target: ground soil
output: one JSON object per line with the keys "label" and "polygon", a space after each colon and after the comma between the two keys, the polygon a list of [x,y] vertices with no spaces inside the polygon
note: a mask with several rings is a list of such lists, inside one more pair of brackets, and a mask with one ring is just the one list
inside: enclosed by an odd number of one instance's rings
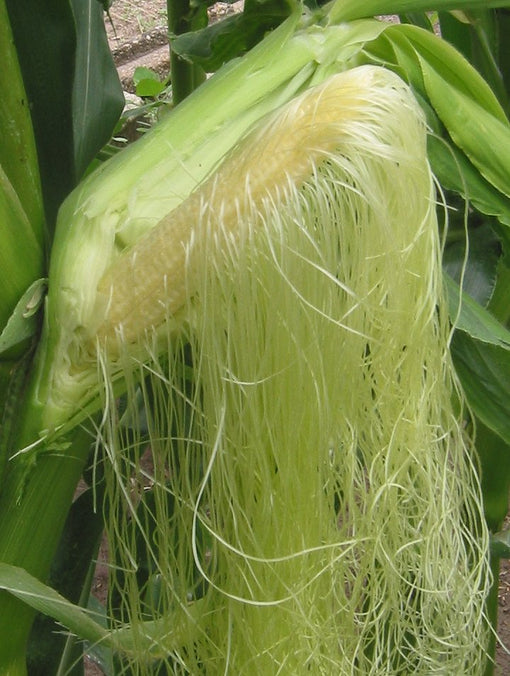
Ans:
{"label": "ground soil", "polygon": [[[169,68],[169,52],[166,25],[166,0],[114,0],[106,24],[110,44],[125,92],[133,92],[133,74],[136,67],[145,66],[155,71],[163,78],[167,76]],[[501,676],[510,676],[510,655],[502,645],[510,646],[510,561],[502,561],[498,594],[499,611],[498,622],[501,645],[497,648],[497,662],[496,675]],[[104,544],[100,552],[92,589],[93,594],[103,602],[106,597],[107,582],[106,549]],[[226,3],[218,3],[211,8],[211,19],[215,20],[240,9],[242,2],[237,2],[233,5]],[[101,676],[103,672],[91,662],[87,660],[85,676]]]}

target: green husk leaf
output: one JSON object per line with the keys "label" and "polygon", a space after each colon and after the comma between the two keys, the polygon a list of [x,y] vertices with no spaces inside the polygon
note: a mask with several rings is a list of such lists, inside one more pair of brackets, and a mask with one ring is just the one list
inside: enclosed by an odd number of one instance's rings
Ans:
{"label": "green husk leaf", "polygon": [[405,24],[401,25],[390,24],[385,32],[385,37],[397,46],[419,69],[420,75],[415,70],[409,72],[409,80],[413,87],[417,88],[422,94],[429,94],[425,81],[425,71],[432,70],[439,75],[445,86],[449,86],[453,90],[458,91],[474,101],[481,107],[501,122],[506,122],[506,116],[498,100],[486,82],[467,60],[451,45],[434,34],[415,26]]}
{"label": "green husk leaf", "polygon": [[[490,113],[477,101],[469,97],[459,89],[446,82],[442,75],[422,59],[422,65],[426,90],[434,107],[455,143],[462,149],[484,177],[497,189],[505,195],[510,197],[510,127],[505,117],[504,122]],[[490,144],[485,141],[488,137],[492,140]]]}
{"label": "green husk leaf", "polygon": [[47,286],[47,280],[43,278],[33,282],[20,299],[7,323],[0,334],[0,360],[5,352],[9,352],[21,343],[35,335],[37,331],[39,324],[37,317],[37,313],[42,304]]}

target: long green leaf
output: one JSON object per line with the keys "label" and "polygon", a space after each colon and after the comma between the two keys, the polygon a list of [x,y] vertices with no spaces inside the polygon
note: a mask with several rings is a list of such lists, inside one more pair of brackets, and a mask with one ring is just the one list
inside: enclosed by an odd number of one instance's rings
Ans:
{"label": "long green leaf", "polygon": [[97,0],[71,0],[76,22],[77,39],[75,75],[73,85],[72,104],[74,146],[74,159],[77,178],[81,176],[101,148],[109,139],[122,111],[124,104],[124,95],[108,44],[104,24],[102,7]]}
{"label": "long green leaf", "polygon": [[470,405],[483,423],[501,437],[506,443],[510,445],[510,349],[477,340],[464,331],[455,331],[452,343],[452,354],[455,366]]}
{"label": "long green leaf", "polygon": [[199,600],[190,605],[186,612],[182,613],[177,621],[172,622],[172,618],[163,617],[157,620],[151,620],[141,623],[135,636],[130,626],[111,631],[104,628],[101,614],[96,619],[92,612],[71,603],[53,589],[19,567],[0,562],[0,588],[19,599],[33,609],[52,618],[78,637],[94,644],[101,644],[120,652],[129,653],[135,644],[139,653],[142,642],[146,644],[147,655],[156,659],[163,656],[171,649],[171,645],[178,647],[184,639],[185,632],[192,631],[195,618],[200,612],[202,605]]}
{"label": "long green leaf", "polygon": [[[501,243],[499,238],[492,228],[493,223],[492,219],[481,220],[483,217],[477,214],[472,216],[473,223],[469,224],[467,235],[465,219],[470,215],[461,207],[458,211],[453,209],[449,219],[447,236],[442,259],[443,269],[458,283],[462,282],[462,287],[465,296],[479,304],[482,308],[486,307],[492,296],[495,286],[498,273],[498,264],[501,253]],[[464,302],[461,309],[465,310]]]}
{"label": "long green leaf", "polygon": [[481,473],[481,482],[484,501],[484,512],[489,526],[492,532],[499,531],[508,512],[508,508],[510,481],[510,445],[504,442],[501,437],[478,420],[476,424],[476,450],[480,461]]}
{"label": "long green leaf", "polygon": [[[485,213],[497,215],[503,223],[507,222],[507,205],[504,196],[498,197],[499,191],[508,197],[510,192],[510,126],[503,109],[493,92],[478,72],[450,45],[433,34],[415,26],[401,25],[388,27],[380,38],[367,45],[366,51],[369,58],[384,63],[398,71],[432,107],[453,140],[468,158],[469,162],[458,155],[454,158],[447,158],[444,148],[436,147],[436,155],[441,161],[447,182],[457,181],[457,191],[464,181],[459,175],[459,170],[468,170],[468,178]],[[483,181],[474,179],[477,171],[494,187],[488,191]],[[452,167],[452,161],[458,165],[450,178],[447,174],[448,168],[445,163]]]}
{"label": "long green leaf", "polygon": [[509,6],[508,0],[335,0],[330,13],[330,20],[334,22],[346,21],[378,15],[397,14],[403,14],[413,12],[439,10],[466,9],[484,9]]}
{"label": "long green leaf", "polygon": [[[442,79],[445,85],[463,94],[476,102],[489,113],[501,122],[506,122],[505,113],[498,100],[485,80],[462,55],[454,47],[444,40],[430,32],[411,25],[389,25],[385,33],[386,37],[406,53],[408,58],[413,60],[422,72],[421,82],[413,71],[411,82],[413,86],[419,85],[420,92],[424,84],[423,63],[429,69],[435,71]],[[427,93],[426,88],[423,93]]]}
{"label": "long green leaf", "polygon": [[[30,112],[6,7],[5,0],[0,0],[0,127],[3,131],[0,143],[0,164],[19,199],[27,216],[28,222],[40,247],[43,241],[44,214],[39,173],[35,143]],[[18,236],[19,246],[23,246],[22,233]],[[15,258],[15,251],[10,254]]]}
{"label": "long green leaf", "polygon": [[209,72],[215,71],[229,60],[244,53],[262,39],[267,32],[275,27],[296,10],[296,0],[246,0],[243,12],[229,17],[219,22],[214,23],[201,30],[185,33],[172,39],[172,50],[182,58],[199,65]]}
{"label": "long green leaf", "polygon": [[508,350],[510,359],[510,331],[501,324],[486,310],[469,296],[461,291],[457,283],[448,275],[444,275],[447,290],[450,315],[456,318],[456,329],[464,332],[477,341]]}
{"label": "long green leaf", "polygon": [[10,593],[23,601],[32,608],[53,618],[59,622],[73,633],[94,643],[108,640],[108,631],[103,628],[100,623],[95,621],[91,615],[81,608],[71,603],[51,588],[41,582],[21,568],[0,562],[0,588]]}
{"label": "long green leaf", "polygon": [[500,36],[498,58],[498,66],[501,73],[507,94],[510,96],[510,42],[508,39],[508,35],[510,35],[510,9],[502,9],[496,11],[496,20]]}
{"label": "long green leaf", "polygon": [[507,34],[499,32],[499,23],[501,18],[496,10],[465,11],[460,15],[452,13],[443,12],[439,16],[442,37],[456,47],[479,71],[495,93],[505,110],[509,111],[509,100],[502,73],[499,66],[500,36],[507,42]]}
{"label": "long green leaf", "polygon": [[487,311],[465,294],[461,294],[459,287],[449,276],[445,274],[450,314],[456,321],[456,328],[451,347],[455,366],[470,405],[480,420],[506,443],[510,443],[510,332]]}
{"label": "long green leaf", "polygon": [[[51,568],[49,583],[55,590],[71,602],[80,605],[85,605],[90,589],[82,598],[82,590],[88,575],[92,560],[96,556],[103,527],[103,519],[101,510],[94,510],[96,496],[93,495],[92,489],[88,489],[74,501],[68,515],[58,549]],[[57,673],[61,655],[65,650],[67,638],[59,630],[52,619],[47,616],[39,614],[34,622],[29,643],[28,655],[29,673]],[[97,501],[101,503],[101,496],[97,495]]]}
{"label": "long green leaf", "polygon": [[428,143],[428,153],[434,173],[443,187],[457,192],[467,199],[473,206],[484,214],[496,217],[502,224],[510,226],[510,199],[494,188],[480,173],[459,149],[436,136],[429,136]]}
{"label": "long green leaf", "polygon": [[75,62],[76,40],[74,17],[68,0],[23,0],[6,0],[7,6],[31,112],[38,154],[41,179],[48,227],[52,230],[59,205],[75,183],[72,119],[72,96]]}

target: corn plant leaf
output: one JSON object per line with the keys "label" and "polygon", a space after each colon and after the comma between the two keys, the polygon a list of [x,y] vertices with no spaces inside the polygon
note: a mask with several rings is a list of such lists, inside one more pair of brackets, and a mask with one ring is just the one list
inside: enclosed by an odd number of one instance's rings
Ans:
{"label": "corn plant leaf", "polygon": [[[510,190],[510,128],[503,109],[488,85],[467,60],[445,41],[426,31],[415,26],[402,25],[389,27],[380,39],[367,46],[367,54],[378,61],[385,61],[391,53],[395,61],[388,64],[393,67],[428,101],[454,141],[467,157],[474,167],[495,190],[488,191],[481,181],[472,180],[484,211],[500,216],[506,212],[505,200],[497,199],[497,191],[508,197]],[[436,148],[436,157],[442,153],[441,161],[446,174],[451,163],[443,149]],[[460,167],[467,168],[469,164],[459,159]],[[453,172],[454,179],[459,176],[459,168]],[[497,154],[492,151],[494,147],[501,149]],[[507,216],[503,216],[502,222],[507,222]],[[388,43],[393,47],[390,53]],[[470,171],[471,180],[475,174]]]}
{"label": "corn plant leaf", "polygon": [[[484,177],[507,196],[510,189],[507,165],[510,161],[505,154],[510,148],[510,129],[503,109],[485,81],[452,46],[428,32],[412,26],[400,26],[387,29],[387,37],[393,41],[400,57],[400,61],[411,84],[425,94],[454,141],[462,149]],[[420,67],[422,78],[417,76],[413,55],[413,50]],[[496,146],[502,150],[496,155],[491,149]]]}
{"label": "corn plant leaf", "polygon": [[444,277],[448,295],[448,301],[450,316],[455,319],[455,326],[458,331],[464,332],[477,341],[501,348],[509,352],[510,360],[510,331],[501,324],[485,309],[468,295],[460,290],[459,285],[446,273]]}
{"label": "corn plant leaf", "polygon": [[435,71],[442,80],[445,87],[451,88],[462,93],[471,99],[501,122],[506,122],[506,117],[503,109],[489,86],[483,78],[463,56],[449,43],[430,32],[411,25],[390,25],[386,31],[386,36],[413,60],[421,71],[421,80],[414,72],[410,80],[411,84],[425,94],[430,94],[425,82],[425,73],[429,70]]}
{"label": "corn plant leaf", "polygon": [[172,642],[179,647],[186,632],[191,631],[196,617],[202,611],[202,602],[198,601],[190,605],[185,615],[173,624],[171,618],[167,617],[143,622],[143,631],[134,636],[130,626],[126,625],[119,629],[111,631],[104,628],[104,613],[82,608],[73,604],[49,586],[40,581],[22,568],[5,563],[0,561],[0,589],[13,595],[35,610],[52,618],[75,635],[94,645],[101,645],[120,653],[130,653],[135,645],[137,650],[143,649],[140,642],[145,642],[147,656],[156,659],[165,655]]}
{"label": "corn plant leaf", "polygon": [[505,90],[509,95],[510,87],[510,42],[507,37],[510,33],[510,11],[508,8],[497,11],[497,22],[499,33],[498,67],[502,75],[503,81],[505,85]]}
{"label": "corn plant leaf", "polygon": [[430,135],[428,139],[428,153],[434,173],[443,187],[456,192],[463,196],[477,209],[484,214],[496,217],[502,224],[510,226],[510,199],[494,188],[492,184],[487,181],[459,149],[436,136]]}
{"label": "corn plant leaf", "polygon": [[50,587],[41,582],[21,568],[0,562],[0,588],[12,594],[23,601],[32,608],[53,618],[73,633],[94,643],[108,640],[108,631],[87,612],[81,608],[72,604]]}
{"label": "corn plant leaf", "polygon": [[171,42],[172,50],[181,57],[211,72],[216,70],[229,60],[244,53],[262,39],[267,32],[277,26],[296,9],[296,0],[245,0],[243,12],[212,24],[198,31],[188,32],[173,38]]}
{"label": "corn plant leaf", "polygon": [[101,6],[96,0],[49,0],[43,3],[33,0],[20,3],[15,0],[6,0],[26,91],[32,114],[48,226],[51,234],[59,206],[93,158],[109,138],[122,110],[123,96],[106,39]]}
{"label": "corn plant leaf", "polygon": [[[422,61],[426,88],[432,104],[454,141],[463,151],[480,172],[494,187],[507,196],[510,196],[510,126],[493,115],[457,88],[453,87],[428,63]],[[494,152],[495,147],[498,151]]]}
{"label": "corn plant leaf", "polygon": [[[460,17],[458,13],[443,12],[439,16],[442,37],[456,47],[479,71],[497,96],[501,104],[507,112],[510,108],[510,103],[499,61],[500,44],[507,41],[507,33],[501,30],[501,23],[504,15],[496,10],[470,10],[462,13]],[[504,26],[508,31],[508,25]]]}
{"label": "corn plant leaf", "polygon": [[[101,670],[105,676],[115,676],[114,663],[114,653],[112,649],[102,644],[91,644],[86,641],[85,651],[89,657]],[[87,608],[97,616],[106,628],[107,623],[106,612],[105,608],[95,596],[90,595]]]}
{"label": "corn plant leaf", "polygon": [[510,444],[510,348],[487,341],[475,339],[468,332],[461,330],[457,330],[454,335],[451,347],[455,367],[470,405],[480,420],[503,439],[505,443]]}
{"label": "corn plant leaf", "polygon": [[498,318],[501,323],[510,326],[510,300],[509,296],[510,284],[510,234],[506,229],[498,234],[502,235],[503,253],[498,262],[496,284],[492,294],[488,308],[493,315]]}
{"label": "corn plant leaf", "polygon": [[[0,125],[4,131],[0,145],[0,165],[19,198],[37,240],[42,243],[43,239],[44,215],[35,141],[27,98],[5,4],[5,0],[0,0],[0,62],[2,66],[0,70]],[[21,236],[18,241],[22,246]]]}
{"label": "corn plant leaf", "polygon": [[476,423],[476,449],[480,464],[481,484],[484,501],[484,514],[490,529],[494,533],[501,529],[505,518],[508,512],[508,508],[510,481],[510,445],[504,442],[499,435],[487,427],[478,419]]}
{"label": "corn plant leaf", "polygon": [[[68,514],[62,537],[50,571],[49,584],[64,597],[75,604],[84,605],[89,592],[92,578],[92,571],[89,572],[92,560],[96,557],[103,528],[103,517],[100,510],[95,511],[95,499],[92,489],[88,489],[74,501]],[[64,635],[52,619],[46,615],[39,614],[35,620],[29,640],[27,661],[29,673],[32,673],[31,664],[33,664],[33,674],[38,670],[50,674],[57,673],[61,655],[69,638]],[[85,588],[87,592],[83,598],[81,591]],[[80,655],[82,651],[81,646],[77,646]],[[97,501],[101,502],[101,497],[97,495]],[[86,585],[87,577],[90,582]]]}
{"label": "corn plant leaf", "polygon": [[124,107],[124,95],[108,44],[104,24],[102,6],[95,0],[71,0],[76,22],[77,37],[75,74],[73,79],[72,106],[74,145],[74,160],[77,178],[81,176],[104,144],[108,141]]}
{"label": "corn plant leaf", "polygon": [[19,61],[31,112],[37,149],[46,216],[48,227],[52,229],[58,207],[63,199],[75,184],[72,118],[72,100],[76,47],[76,35],[74,17],[68,0],[48,0],[44,2],[37,0],[6,0]]}
{"label": "corn plant leaf", "polygon": [[[0,253],[0,330],[2,334],[17,304],[19,299],[29,286],[39,277],[43,275],[43,249],[40,241],[38,241],[16,192],[0,165],[0,240],[1,244]],[[2,338],[0,338],[0,354],[5,348],[5,343],[2,349]]]}
{"label": "corn plant leaf", "polygon": [[506,559],[510,558],[510,530],[504,530],[492,535],[491,539],[490,544],[491,553],[495,556]]}
{"label": "corn plant leaf", "polygon": [[456,327],[451,346],[453,360],[463,388],[470,405],[479,419],[506,443],[510,443],[510,331],[501,324],[486,310],[466,294],[462,293],[458,285],[448,274],[444,275],[448,297],[449,311]]}
{"label": "corn plant leaf", "polygon": [[466,8],[471,9],[484,9],[508,6],[508,0],[362,0],[336,0],[330,12],[331,21],[345,21],[377,15],[394,14],[403,14],[413,12],[440,10],[449,10]]}
{"label": "corn plant leaf", "polygon": [[474,299],[476,308],[486,307],[492,295],[496,282],[498,264],[501,253],[501,243],[499,238],[492,228],[490,220],[483,221],[481,216],[477,221],[476,226],[470,226],[466,242],[465,223],[465,215],[461,207],[458,212],[453,213],[449,221],[447,242],[444,248],[442,260],[444,270],[458,283],[462,283],[466,305]]}

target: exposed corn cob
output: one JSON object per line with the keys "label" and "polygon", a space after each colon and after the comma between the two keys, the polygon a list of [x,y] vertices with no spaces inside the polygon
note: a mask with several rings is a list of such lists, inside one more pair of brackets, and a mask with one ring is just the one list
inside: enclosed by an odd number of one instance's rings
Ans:
{"label": "exposed corn cob", "polygon": [[[228,64],[202,86],[141,140],[102,167],[70,195],[60,210],[52,256],[45,328],[38,357],[38,372],[34,385],[34,397],[40,407],[45,429],[52,430],[64,423],[69,427],[98,405],[95,344],[99,327],[105,323],[105,312],[110,312],[108,281],[101,282],[103,297],[97,298],[98,285],[119,254],[133,246],[167,214],[172,213],[219,165],[226,154],[258,119],[291,99],[296,93],[342,69],[343,63],[359,51],[364,41],[380,34],[383,29],[381,22],[368,21],[356,26],[314,26],[296,31],[299,13],[277,29],[243,59]],[[142,324],[147,320],[146,329],[154,322],[150,314],[132,334],[143,333]],[[118,323],[120,315],[115,313],[106,323]],[[128,322],[136,325],[137,319],[126,317],[126,331]],[[102,337],[111,330],[101,327]]]}
{"label": "exposed corn cob", "polygon": [[365,68],[348,71],[332,77],[322,84],[308,90],[284,109],[272,114],[235,148],[210,179],[194,192],[133,247],[119,256],[99,282],[96,316],[107,315],[98,330],[98,339],[118,333],[123,342],[131,343],[138,340],[184,306],[190,290],[186,288],[186,268],[190,244],[197,235],[195,225],[205,219],[236,235],[242,227],[247,214],[262,208],[264,203],[282,201],[289,187],[298,188],[342,141],[344,126],[355,120],[361,127],[372,113],[367,104],[380,73],[377,69]]}

